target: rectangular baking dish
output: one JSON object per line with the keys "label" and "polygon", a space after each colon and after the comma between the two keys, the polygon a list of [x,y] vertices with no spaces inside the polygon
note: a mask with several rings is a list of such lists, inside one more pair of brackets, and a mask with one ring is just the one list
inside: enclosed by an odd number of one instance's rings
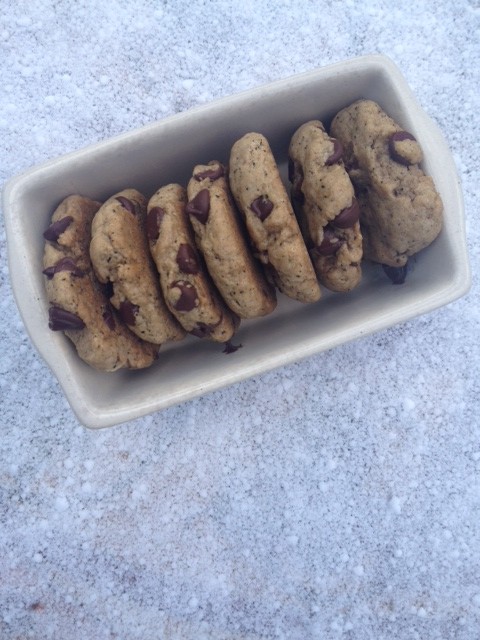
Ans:
{"label": "rectangular baking dish", "polygon": [[[457,299],[469,290],[471,277],[466,246],[463,199],[455,164],[443,135],[419,105],[397,67],[387,57],[373,55],[342,62],[234,95],[165,119],[50,161],[10,180],[4,188],[3,199],[11,280],[16,301],[28,334],[58,380],[76,416],[86,427],[105,427],[131,420],[367,335],[428,312]],[[445,227],[435,242],[417,256],[405,285],[393,286],[378,266],[365,264],[362,284],[350,294],[333,294],[325,291],[317,304],[303,305],[279,295],[278,310],[266,318],[243,322],[235,341],[244,347],[227,356],[219,345],[189,337],[183,342],[163,346],[157,363],[148,370],[100,373],[83,364],[65,335],[48,330],[48,308],[42,272],[43,236],[52,212],[63,198],[75,192],[101,201],[123,188],[134,187],[149,197],[162,185],[172,181],[186,184],[194,165],[216,159],[227,162],[232,143],[248,131],[258,131],[268,137],[286,183],[288,142],[296,127],[314,117],[328,123],[337,111],[360,97],[377,101],[401,126],[415,135],[424,150],[424,170],[432,176],[444,202]]]}

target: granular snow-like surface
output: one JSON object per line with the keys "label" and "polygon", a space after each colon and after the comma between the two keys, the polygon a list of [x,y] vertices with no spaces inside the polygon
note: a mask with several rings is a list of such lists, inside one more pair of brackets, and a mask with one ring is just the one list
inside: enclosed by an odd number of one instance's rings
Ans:
{"label": "granular snow-like surface", "polygon": [[6,0],[0,13],[0,182],[40,162],[222,96],[364,53],[386,53],[397,63],[425,111],[438,123],[449,143],[463,183],[469,248],[475,282],[468,296],[426,316],[137,421],[99,432],[85,430],[75,419],[58,384],[29,341],[15,305],[9,283],[4,229],[0,229],[0,425],[0,637],[7,639],[235,639],[474,640],[480,637],[480,320],[477,273],[479,264],[480,6],[477,0],[422,2],[236,1],[54,1],[16,2]]}

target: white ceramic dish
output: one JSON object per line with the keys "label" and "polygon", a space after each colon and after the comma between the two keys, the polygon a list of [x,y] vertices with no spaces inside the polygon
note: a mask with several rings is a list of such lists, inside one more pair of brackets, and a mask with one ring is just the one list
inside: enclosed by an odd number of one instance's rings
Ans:
{"label": "white ceramic dish", "polygon": [[[423,112],[396,66],[384,56],[367,56],[302,74],[196,108],[46,163],[10,180],[4,189],[3,198],[12,286],[22,318],[32,341],[58,379],[78,419],[87,427],[106,427],[133,419],[388,327],[444,305],[465,294],[470,286],[470,272],[465,239],[463,198],[452,156],[439,129]],[[445,226],[439,238],[418,256],[404,286],[392,286],[379,267],[366,265],[361,286],[348,295],[325,293],[319,303],[305,306],[280,296],[278,309],[270,317],[243,323],[236,339],[244,348],[225,356],[220,345],[192,338],[162,348],[158,362],[149,370],[108,374],[94,371],[80,360],[70,342],[61,334],[48,330],[48,307],[42,272],[43,232],[55,207],[67,194],[78,193],[101,200],[124,188],[133,186],[148,195],[171,180],[186,183],[194,164],[216,159],[226,161],[233,141],[248,131],[260,131],[268,137],[285,178],[287,142],[298,125],[315,117],[327,122],[340,108],[361,97],[373,99],[418,139],[425,153],[424,170],[433,177],[445,205]]]}

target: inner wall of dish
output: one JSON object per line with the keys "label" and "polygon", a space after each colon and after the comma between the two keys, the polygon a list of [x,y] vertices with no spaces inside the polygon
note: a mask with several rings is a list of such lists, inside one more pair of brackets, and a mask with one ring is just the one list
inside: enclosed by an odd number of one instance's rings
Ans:
{"label": "inner wall of dish", "polygon": [[[39,240],[55,206],[69,193],[78,193],[102,200],[123,188],[134,187],[149,196],[162,185],[173,181],[186,184],[194,165],[218,159],[226,163],[232,143],[246,132],[254,130],[264,133],[269,140],[285,181],[289,140],[296,128],[309,119],[320,118],[328,125],[337,111],[356,99],[367,97],[377,101],[405,127],[406,110],[395,86],[382,68],[378,67],[329,77],[321,81],[312,75],[310,80],[301,76],[279,86],[266,87],[263,93],[248,100],[241,94],[169,119],[72,156],[40,172],[25,199],[33,215],[25,221],[24,234],[37,250],[32,272],[38,273],[36,282],[46,321],[48,305],[45,298],[41,273],[42,244]],[[184,399],[337,344],[387,324],[385,317],[409,308],[422,293],[426,299],[442,286],[444,275],[437,253],[449,249],[441,238],[428,250],[428,256],[419,255],[406,285],[395,288],[384,276],[379,267],[366,265],[361,286],[349,294],[333,294],[323,290],[323,299],[314,305],[303,305],[279,295],[279,308],[269,317],[243,323],[236,339],[244,347],[231,355],[223,354],[221,345],[189,338],[183,342],[162,346],[159,360],[150,370],[139,372],[122,371],[113,375],[95,372],[79,360],[69,342],[60,335],[52,336],[74,372],[86,397],[95,399],[96,408],[103,409],[147,405],[155,399],[165,398],[164,406]]]}

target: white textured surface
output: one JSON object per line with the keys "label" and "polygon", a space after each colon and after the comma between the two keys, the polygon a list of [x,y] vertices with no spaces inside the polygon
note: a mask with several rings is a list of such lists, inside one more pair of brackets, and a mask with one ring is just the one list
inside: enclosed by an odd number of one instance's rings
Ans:
{"label": "white textured surface", "polygon": [[393,11],[386,2],[341,3],[295,2],[204,2],[44,2],[32,3],[3,3],[0,19],[1,91],[0,96],[0,182],[40,162],[208,100],[349,57],[372,52],[386,53],[398,64],[426,112],[439,124],[451,146],[463,181],[474,284],[469,296],[438,311],[401,326],[166,411],[107,431],[91,432],[78,425],[51,374],[31,346],[19,318],[9,287],[3,228],[1,232],[0,424],[0,638],[174,638],[255,639],[259,638],[454,639],[471,640],[480,637],[480,417],[478,281],[479,248],[477,190],[480,181],[479,56],[480,5],[476,0],[427,4],[398,3]]}

